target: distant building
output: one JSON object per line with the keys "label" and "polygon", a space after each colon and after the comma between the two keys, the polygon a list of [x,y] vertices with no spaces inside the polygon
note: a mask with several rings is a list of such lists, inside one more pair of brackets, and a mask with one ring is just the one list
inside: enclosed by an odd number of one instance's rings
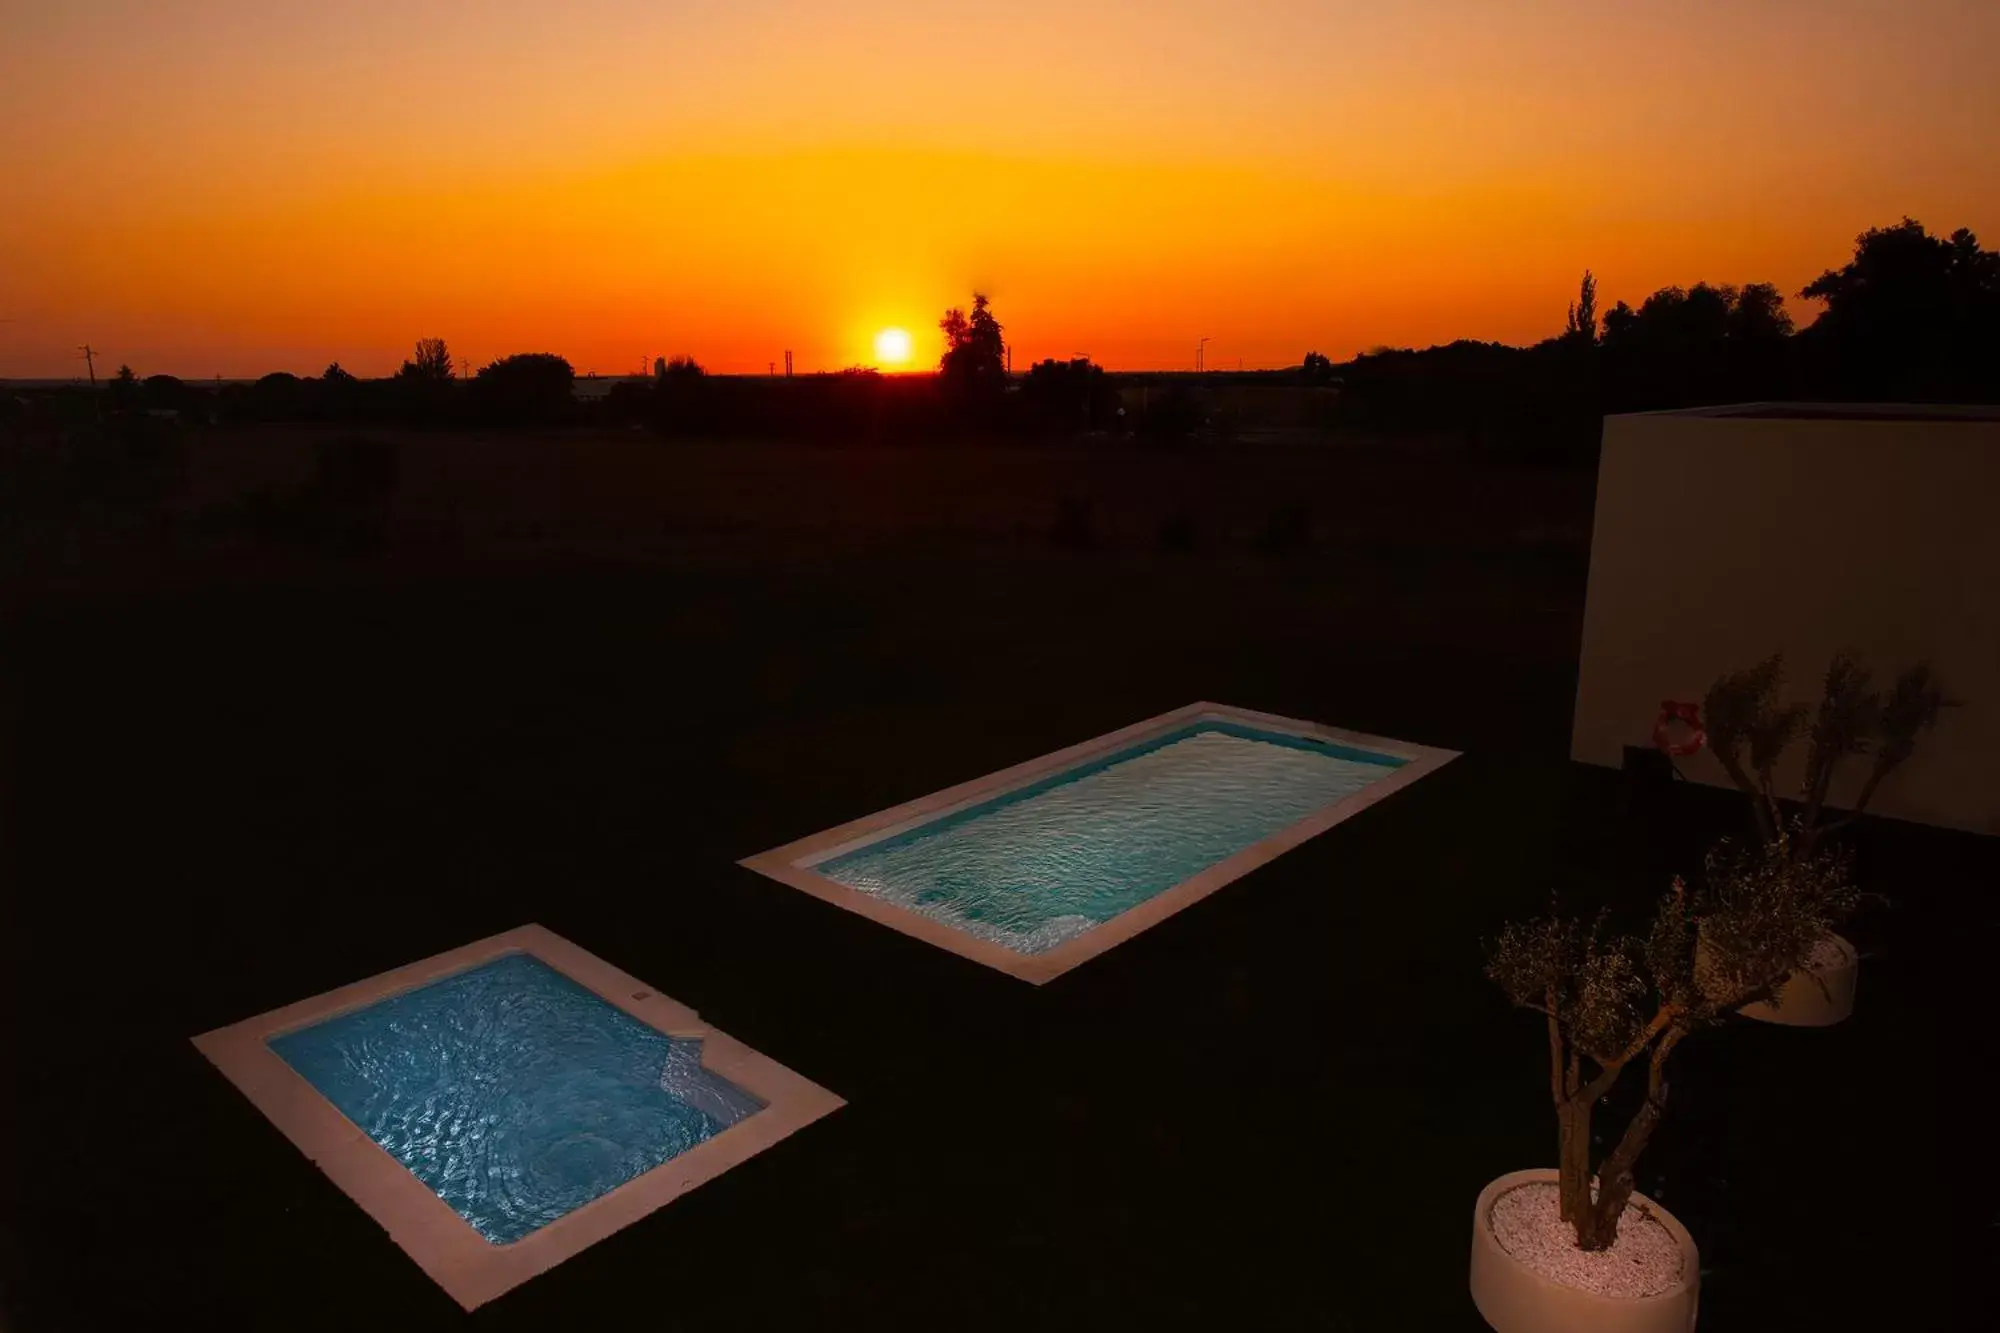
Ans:
{"label": "distant building", "polygon": [[646,376],[591,377],[577,377],[573,382],[572,395],[579,402],[592,402],[601,400],[609,395],[615,386],[622,384],[646,385],[651,381]]}

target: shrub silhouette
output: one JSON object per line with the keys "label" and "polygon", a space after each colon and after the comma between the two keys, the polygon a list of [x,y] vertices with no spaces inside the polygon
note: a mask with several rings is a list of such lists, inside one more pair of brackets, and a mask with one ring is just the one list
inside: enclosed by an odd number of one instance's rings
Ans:
{"label": "shrub silhouette", "polygon": [[1115,424],[1118,398],[1103,369],[1085,358],[1062,361],[1050,358],[1031,367],[1022,385],[1021,395],[1028,425],[1034,430],[1060,433],[1106,430]]}
{"label": "shrub silhouette", "polygon": [[573,367],[565,358],[551,353],[521,353],[497,359],[479,370],[470,386],[470,402],[477,418],[490,424],[549,425],[571,420],[575,414]]}
{"label": "shrub silhouette", "polygon": [[656,362],[656,375],[653,387],[653,413],[655,421],[665,433],[678,436],[710,435],[721,432],[726,414],[723,398],[725,391],[709,377],[704,369],[692,356],[680,355],[663,362]]}
{"label": "shrub silhouette", "polygon": [[255,420],[271,422],[300,420],[312,415],[308,399],[306,382],[288,372],[277,372],[261,377],[250,389],[239,413]]}

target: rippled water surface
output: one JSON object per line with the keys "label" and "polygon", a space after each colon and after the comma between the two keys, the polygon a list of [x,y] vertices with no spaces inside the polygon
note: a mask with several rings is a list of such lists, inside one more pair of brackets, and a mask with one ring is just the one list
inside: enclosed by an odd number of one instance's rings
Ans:
{"label": "rippled water surface", "polygon": [[1202,723],[819,864],[818,873],[1024,953],[1038,953],[1074,937],[1309,815],[1395,772],[1400,759],[1227,724]]}
{"label": "rippled water surface", "polygon": [[493,1243],[510,1243],[666,1161],[762,1107],[757,1098],[700,1067],[700,1042],[669,1039],[529,954],[512,954],[269,1042],[278,1055]]}

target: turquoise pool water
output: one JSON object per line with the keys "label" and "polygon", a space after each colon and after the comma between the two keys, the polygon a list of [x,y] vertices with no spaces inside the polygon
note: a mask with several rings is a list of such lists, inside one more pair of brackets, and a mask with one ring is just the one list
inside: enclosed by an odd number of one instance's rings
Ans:
{"label": "turquoise pool water", "polygon": [[510,1243],[685,1151],[763,1107],[759,1099],[700,1067],[700,1042],[671,1039],[529,954],[512,954],[269,1041],[275,1052],[491,1242]]}
{"label": "turquoise pool water", "polygon": [[1392,773],[1405,762],[1395,756],[1222,722],[1199,722],[817,864],[819,874],[1020,952],[1037,954],[1068,940]]}

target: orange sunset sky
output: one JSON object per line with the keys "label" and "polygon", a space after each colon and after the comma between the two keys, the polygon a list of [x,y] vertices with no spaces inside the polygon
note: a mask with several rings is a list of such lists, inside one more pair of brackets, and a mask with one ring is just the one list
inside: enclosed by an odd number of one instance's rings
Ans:
{"label": "orange sunset sky", "polygon": [[1581,268],[1596,270],[1605,306],[1669,283],[1775,281],[1789,294],[1849,254],[1856,232],[1903,216],[2000,242],[2000,4],[1990,0],[1399,0],[1017,1],[978,7],[896,0],[579,0],[575,2],[7,0],[0,65],[0,377],[79,375],[85,341],[111,366],[191,376],[393,370],[418,336],[439,335],[474,365],[510,351],[558,351],[584,372],[625,373],[649,356],[691,353],[714,371],[760,371],[793,348],[800,371],[871,362],[878,330],[909,328],[918,364],[936,360],[938,312],[978,288],[992,293],[1017,363],[1083,352],[1114,368],[1188,367],[1204,334],[1211,368],[1293,365],[1309,347],[1342,358],[1364,348],[1474,338],[1528,341],[1557,331]]}

